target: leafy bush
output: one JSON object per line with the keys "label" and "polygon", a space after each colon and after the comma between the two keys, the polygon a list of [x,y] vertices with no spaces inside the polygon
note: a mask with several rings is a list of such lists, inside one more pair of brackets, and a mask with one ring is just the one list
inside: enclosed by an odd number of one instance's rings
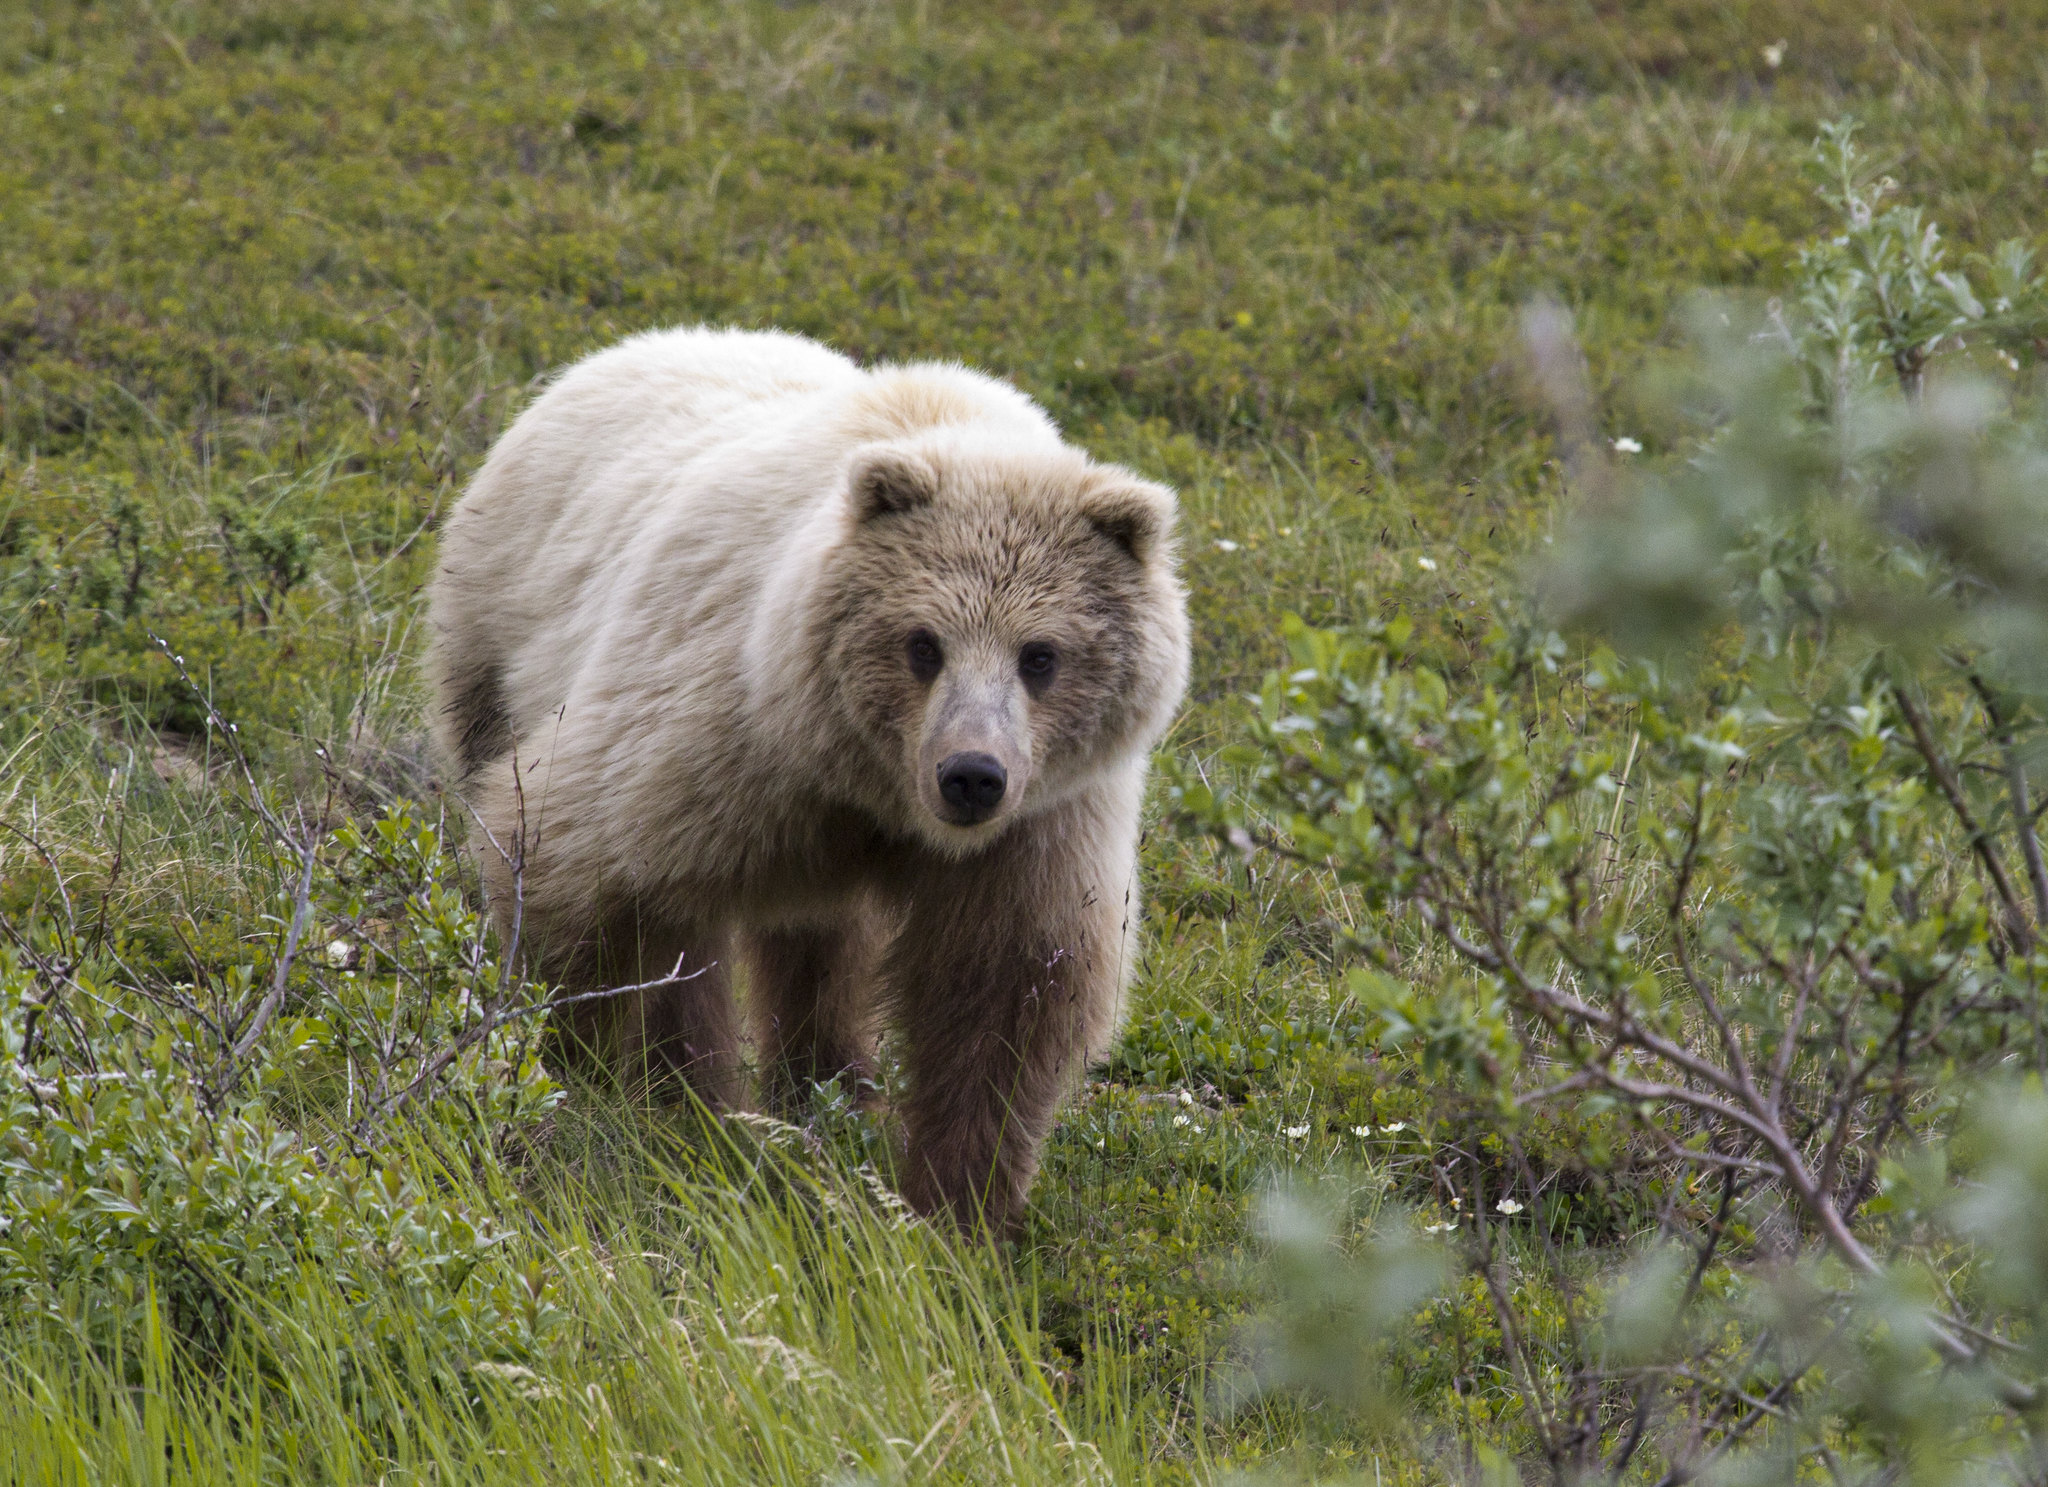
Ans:
{"label": "leafy bush", "polygon": [[364,825],[307,831],[278,903],[272,952],[219,967],[204,986],[139,978],[120,956],[57,915],[29,923],[0,953],[0,1312],[16,1323],[33,1314],[99,1339],[133,1332],[160,1305],[180,1333],[206,1346],[223,1346],[252,1299],[289,1290],[302,1273],[319,1274],[356,1311],[367,1339],[426,1324],[471,1339],[480,1356],[518,1351],[540,1321],[537,1278],[514,1278],[496,1258],[509,1233],[497,1215],[448,1198],[439,1162],[492,1163],[535,1133],[561,1095],[533,1051],[538,992],[508,975],[464,893],[439,825],[399,806]]}
{"label": "leafy bush", "polygon": [[[1400,617],[1346,635],[1288,623],[1291,669],[1268,678],[1234,785],[1181,778],[1183,810],[1249,852],[1279,852],[1328,869],[1365,898],[1350,993],[1376,1013],[1378,1035],[1462,1092],[1496,1137],[1458,1158],[1469,1265],[1490,1298],[1526,1441],[1558,1473],[1726,1469],[1796,1480],[1818,1458],[1838,1473],[2032,1476],[2044,1376],[2032,1360],[2048,1279],[1987,1220],[2029,1210],[2042,1098],[2048,878],[2037,833],[2048,607],[2048,443],[2010,379],[2038,362],[2048,291],[2017,242],[1968,267],[1948,267],[1935,226],[1884,196],[1843,127],[1819,147],[1842,231],[1802,253],[1797,308],[1705,307],[1702,358],[1678,386],[1709,427],[1683,459],[1635,476],[1606,456],[1554,311],[1532,316],[1531,346],[1588,509],[1546,574],[1553,612],[1601,627],[1633,660],[1599,648],[1581,661],[1541,626],[1503,624],[1475,656],[1432,657]],[[1632,1274],[1591,1276],[1551,1243],[1524,1134],[1532,1108],[1618,1114],[1667,1171],[1654,1236]],[[1564,1308],[1539,1326],[1514,1274],[1533,1264]],[[2004,385],[1968,378],[1966,356],[1986,350]]]}

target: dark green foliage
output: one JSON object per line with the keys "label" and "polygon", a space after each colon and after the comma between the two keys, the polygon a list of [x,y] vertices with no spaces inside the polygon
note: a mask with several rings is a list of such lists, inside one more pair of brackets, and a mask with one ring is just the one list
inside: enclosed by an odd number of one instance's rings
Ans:
{"label": "dark green foliage", "polygon": [[1262,1024],[1238,1037],[1206,1011],[1187,1017],[1160,1011],[1139,1018],[1127,1027],[1115,1053],[1103,1071],[1109,1076],[1156,1087],[1170,1086],[1209,1087],[1234,1100],[1243,1100],[1255,1084],[1266,1082],[1282,1064],[1300,1061],[1314,1051],[1364,1051],[1367,1020],[1362,1011],[1333,1023],[1310,1016]]}

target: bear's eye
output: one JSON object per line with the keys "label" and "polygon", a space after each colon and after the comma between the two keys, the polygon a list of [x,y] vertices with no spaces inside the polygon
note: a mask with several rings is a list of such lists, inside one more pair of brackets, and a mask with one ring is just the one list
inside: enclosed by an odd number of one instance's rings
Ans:
{"label": "bear's eye", "polygon": [[919,680],[928,682],[937,676],[943,666],[944,656],[937,639],[930,631],[918,630],[911,635],[907,643],[907,651],[910,667]]}
{"label": "bear's eye", "polygon": [[1053,646],[1043,643],[1032,643],[1023,647],[1019,655],[1018,670],[1028,686],[1038,689],[1049,683],[1057,669],[1058,661],[1057,653]]}

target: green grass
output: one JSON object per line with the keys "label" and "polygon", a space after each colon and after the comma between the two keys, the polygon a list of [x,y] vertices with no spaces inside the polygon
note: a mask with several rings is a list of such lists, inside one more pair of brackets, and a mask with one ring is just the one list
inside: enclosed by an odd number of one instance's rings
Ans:
{"label": "green grass", "polygon": [[[1851,111],[1912,196],[1974,248],[2026,229],[2048,101],[2048,9],[2000,4],[1236,4],[467,3],[463,0],[21,0],[0,21],[0,715],[0,913],[21,924],[70,896],[149,974],[198,980],[272,930],[272,853],[221,782],[199,707],[148,638],[169,640],[283,794],[358,810],[431,791],[413,663],[435,519],[542,374],[633,329],[699,319],[806,331],[861,357],[954,356],[1014,378],[1088,447],[1180,487],[1198,639],[1193,701],[1168,747],[1204,759],[1231,737],[1233,700],[1275,661],[1281,611],[1333,622],[1403,606],[1455,650],[1568,500],[1518,369],[1517,315],[1539,293],[1573,309],[1609,427],[1659,452],[1674,434],[1630,390],[1698,286],[1770,290],[1822,215],[1800,166],[1819,121]],[[370,1351],[312,1274],[288,1295],[258,1297],[235,1350],[202,1359],[143,1329],[109,1362],[0,1315],[0,1424],[22,1481],[694,1481],[1208,1479],[1232,1466],[1415,1481],[1456,1467],[1442,1440],[1462,1414],[1514,1416],[1513,1392],[1488,1366],[1481,1305],[1428,1324],[1402,1363],[1413,1407],[1387,1431],[1291,1400],[1228,1416],[1214,1406],[1212,1372],[1264,1290],[1246,1213],[1273,1172],[1338,1192],[1361,1215],[1389,1199],[1435,1209],[1433,1093],[1417,1069],[1363,1050],[1327,952],[1351,905],[1315,876],[1249,868],[1160,831],[1146,846],[1151,902],[1131,1040],[1055,1133],[1025,1242],[1001,1258],[958,1250],[874,1203],[850,1170],[875,1133],[828,1112],[822,1152],[705,1165],[586,1131],[604,1112],[583,1094],[510,1192],[476,1192],[476,1204],[533,1214],[517,1242],[547,1256],[562,1324],[514,1376],[427,1344]],[[1577,1239],[1609,1245],[1640,1220],[1639,1196],[1577,1163],[1583,1131],[1540,1137],[1538,1155],[1583,1191]]]}
{"label": "green grass", "polygon": [[[1094,1402],[1070,1400],[1042,1366],[1024,1301],[987,1255],[950,1244],[857,1180],[742,1132],[738,1143],[713,1139],[718,1163],[664,1161],[630,1141],[591,1182],[554,1174],[521,1194],[533,1217],[518,1245],[546,1258],[552,1278],[531,1300],[552,1322],[553,1343],[517,1362],[434,1345],[431,1331],[368,1340],[317,1273],[250,1301],[248,1321],[211,1360],[193,1360],[159,1326],[141,1325],[122,1350],[93,1366],[50,1342],[19,1349],[5,1363],[0,1428],[25,1466],[16,1480],[53,1483],[425,1480],[554,1483],[813,1483],[823,1480],[1108,1480],[1133,1463],[1106,1458],[1067,1423]],[[472,1192],[473,1202],[503,1206],[515,1195]]]}

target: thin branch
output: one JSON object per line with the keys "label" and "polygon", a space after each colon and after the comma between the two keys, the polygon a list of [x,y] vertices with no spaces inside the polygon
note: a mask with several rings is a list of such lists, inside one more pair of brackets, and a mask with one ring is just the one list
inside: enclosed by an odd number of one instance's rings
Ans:
{"label": "thin branch", "polygon": [[[301,850],[301,870],[294,897],[294,909],[283,950],[277,964],[271,987],[232,1048],[232,1058],[237,1065],[254,1050],[283,1001],[288,976],[294,962],[310,912],[310,890],[319,842],[319,832],[307,827]],[[228,1075],[227,1089],[231,1090],[239,1075],[238,1069]]]}
{"label": "thin branch", "polygon": [[2043,855],[2035,823],[2035,811],[2031,805],[2025,768],[2014,738],[2012,720],[2000,706],[1994,693],[1978,672],[1971,670],[1967,676],[1993,726],[1993,734],[1999,746],[2003,773],[2033,895],[2036,925],[2048,924],[2048,864],[2044,864]]}
{"label": "thin branch", "polygon": [[1890,682],[1891,692],[1913,736],[1915,746],[1965,832],[2002,905],[2009,931],[2021,949],[2031,946],[2033,934],[2001,858],[1997,854],[1991,833],[1978,823],[1952,767],[1934,739],[1926,719],[1903,683],[1895,679]]}
{"label": "thin branch", "polygon": [[586,1002],[657,989],[696,979],[715,967],[715,961],[684,976],[680,970],[684,959],[680,955],[672,972],[654,980],[553,999],[500,1014],[493,1011],[435,1057],[411,1082],[391,1095],[379,1100],[374,1111],[367,1111],[356,1124],[360,1127],[379,1117],[394,1113],[489,1033],[506,1022]]}
{"label": "thin branch", "polygon": [[679,956],[674,968],[664,976],[642,983],[607,988],[555,998],[504,1013],[501,1022],[549,1013],[563,1008],[640,992],[656,990],[693,981],[716,967],[717,962],[712,962],[686,975],[680,973],[684,957]]}

